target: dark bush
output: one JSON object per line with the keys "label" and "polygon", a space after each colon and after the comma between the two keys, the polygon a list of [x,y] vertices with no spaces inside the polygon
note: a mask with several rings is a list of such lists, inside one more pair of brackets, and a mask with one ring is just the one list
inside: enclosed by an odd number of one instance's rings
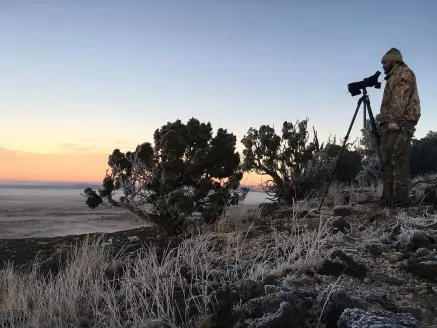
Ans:
{"label": "dark bush", "polygon": [[[122,207],[134,213],[139,217],[160,227],[170,234],[180,233],[189,222],[186,218],[198,212],[206,223],[212,223],[222,214],[227,206],[238,201],[239,184],[243,174],[240,168],[240,158],[236,148],[236,137],[220,127],[214,137],[210,123],[201,123],[192,117],[185,125],[179,120],[163,126],[154,132],[154,145],[147,142],[140,145],[132,152],[123,153],[117,148],[109,157],[108,164],[110,168],[101,187],[97,192],[88,187],[85,191],[88,206],[94,208],[106,202],[114,206]],[[114,200],[115,191],[123,193],[119,201]],[[243,197],[248,191],[242,188]]]}

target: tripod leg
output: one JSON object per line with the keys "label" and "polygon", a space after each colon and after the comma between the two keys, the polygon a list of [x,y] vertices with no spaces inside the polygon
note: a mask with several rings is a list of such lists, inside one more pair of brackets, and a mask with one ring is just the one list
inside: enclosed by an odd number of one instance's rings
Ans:
{"label": "tripod leg", "polygon": [[[372,134],[374,135],[375,142],[377,149],[377,154],[378,154],[380,170],[382,174],[385,170],[385,167],[387,163],[383,162],[381,151],[381,144],[380,140],[381,136],[379,134],[370,104],[370,101],[367,97],[364,102],[365,111],[367,109],[369,116],[370,121],[372,130]],[[386,178],[383,174],[383,181],[384,185],[383,192],[383,198],[389,203],[387,204],[390,208],[392,201],[391,203],[390,191],[386,189],[385,182]]]}
{"label": "tripod leg", "polygon": [[318,210],[320,211],[321,208],[330,186],[334,174],[337,167],[342,154],[344,150],[351,131],[355,120],[361,105],[365,96],[362,96],[358,101],[356,109],[351,122],[344,140],[343,143],[342,147],[336,161],[335,165],[330,174],[328,182],[320,204]]}
{"label": "tripod leg", "polygon": [[363,128],[366,128],[367,120],[366,115],[367,113],[365,109],[363,112]]}
{"label": "tripod leg", "polygon": [[373,133],[375,141],[377,148],[378,155],[380,166],[380,170],[383,170],[383,165],[381,152],[380,145],[380,138],[376,124],[372,110],[371,111],[370,101],[368,97],[364,100],[364,110],[368,112],[372,130],[372,135]]}

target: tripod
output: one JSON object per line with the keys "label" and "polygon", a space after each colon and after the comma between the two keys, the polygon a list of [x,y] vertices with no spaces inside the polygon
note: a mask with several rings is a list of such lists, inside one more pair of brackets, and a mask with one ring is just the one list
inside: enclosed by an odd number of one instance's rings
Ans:
{"label": "tripod", "polygon": [[341,148],[340,152],[338,156],[334,167],[329,177],[328,183],[326,187],[325,191],[318,209],[320,211],[328,191],[340,159],[343,153],[348,139],[355,120],[361,105],[363,104],[364,108],[364,129],[366,126],[366,112],[368,113],[372,130],[376,145],[377,145],[379,161],[380,165],[380,169],[382,169],[382,158],[380,148],[380,137],[378,132],[373,114],[371,109],[369,97],[367,94],[366,88],[363,88],[363,96],[358,100],[356,109]]}

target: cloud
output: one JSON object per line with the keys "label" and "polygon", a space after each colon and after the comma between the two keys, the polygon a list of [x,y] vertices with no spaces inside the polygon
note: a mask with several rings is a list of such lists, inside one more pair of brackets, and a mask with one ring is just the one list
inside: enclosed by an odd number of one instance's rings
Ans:
{"label": "cloud", "polygon": [[80,140],[77,142],[61,142],[56,145],[56,151],[63,153],[70,153],[74,152],[81,153],[85,153],[96,152],[108,154],[114,149],[119,148],[126,151],[131,149],[137,145],[127,140],[116,138],[112,138],[106,139],[95,137],[89,137]]}
{"label": "cloud", "polygon": [[12,154],[20,156],[22,155],[29,154],[27,153],[22,151],[16,150],[12,150],[7,148],[1,147],[0,148],[0,154],[2,153],[8,155],[8,154]]}
{"label": "cloud", "polygon": [[96,150],[96,147],[90,146],[85,146],[81,144],[69,143],[59,143],[56,148],[58,150],[62,152],[91,152]]}

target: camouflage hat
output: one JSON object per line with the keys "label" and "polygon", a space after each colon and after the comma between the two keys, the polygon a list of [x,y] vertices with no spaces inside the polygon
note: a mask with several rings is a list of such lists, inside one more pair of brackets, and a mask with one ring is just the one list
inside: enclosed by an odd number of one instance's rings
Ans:
{"label": "camouflage hat", "polygon": [[400,51],[399,50],[395,48],[392,48],[383,56],[381,61],[403,61],[402,55]]}

